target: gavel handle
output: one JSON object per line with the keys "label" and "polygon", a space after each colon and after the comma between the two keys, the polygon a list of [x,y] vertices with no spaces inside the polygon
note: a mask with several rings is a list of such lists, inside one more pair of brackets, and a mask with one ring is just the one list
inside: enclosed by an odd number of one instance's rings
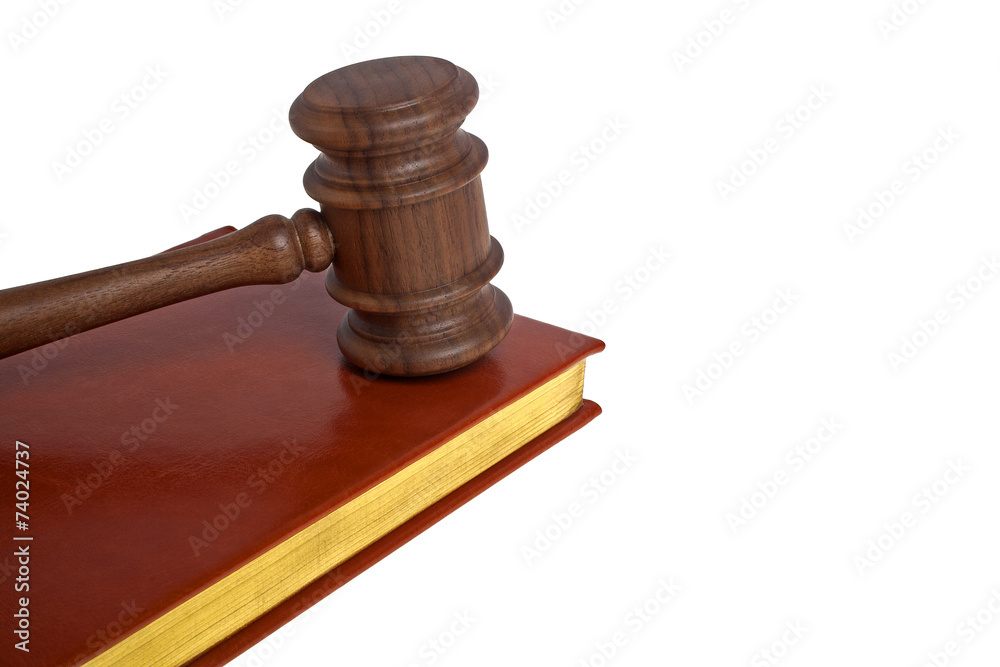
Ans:
{"label": "gavel handle", "polygon": [[335,246],[329,228],[316,210],[301,209],[290,218],[278,215],[265,216],[243,229],[214,240],[127,263],[70,276],[0,291],[0,359],[81,332],[172,304],[236,287],[261,284],[281,284],[291,282],[305,270],[317,272],[331,266]]}

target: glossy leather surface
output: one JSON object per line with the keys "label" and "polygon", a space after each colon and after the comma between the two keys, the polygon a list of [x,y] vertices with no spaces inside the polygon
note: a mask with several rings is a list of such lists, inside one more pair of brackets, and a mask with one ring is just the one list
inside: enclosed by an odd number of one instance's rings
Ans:
{"label": "glossy leather surface", "polygon": [[[438,445],[600,349],[603,343],[519,316],[506,340],[478,363],[446,375],[407,379],[368,376],[344,361],[336,345],[336,328],[346,310],[327,295],[322,274],[307,274],[291,285],[241,288],[164,308],[0,361],[0,470],[9,487],[0,491],[9,518],[2,534],[9,546],[13,538],[14,440],[30,444],[31,522],[30,608],[32,621],[31,654],[15,651],[11,640],[0,646],[0,665],[77,665],[393,473]],[[446,501],[397,530],[398,535],[359,554],[353,567],[363,569],[452,508]],[[574,416],[533,443],[539,452],[593,417],[599,409],[587,403]],[[0,610],[10,620],[15,609],[10,556],[0,554],[0,576],[6,575]],[[205,529],[243,495],[250,500],[212,540]],[[280,624],[300,609],[305,592],[274,612],[272,621]],[[240,634],[250,643],[266,634],[267,621]],[[470,482],[475,493],[493,482],[486,478]],[[461,488],[449,503],[461,504]],[[217,656],[236,655],[221,646]],[[192,535],[206,543],[196,548]]]}

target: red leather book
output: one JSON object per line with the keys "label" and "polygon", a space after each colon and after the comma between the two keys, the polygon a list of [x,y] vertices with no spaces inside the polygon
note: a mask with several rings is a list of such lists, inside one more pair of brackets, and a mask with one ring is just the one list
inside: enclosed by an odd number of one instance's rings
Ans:
{"label": "red leather book", "polygon": [[[0,564],[0,604],[6,628],[0,665],[81,665],[102,657],[207,590],[229,580],[243,568],[476,424],[523,399],[604,347],[599,341],[518,316],[505,342],[475,364],[450,374],[421,378],[372,377],[343,361],[334,338],[345,309],[326,295],[322,275],[307,274],[291,285],[241,288],[183,303],[97,329],[0,361],[0,504],[6,516]],[[601,410],[586,399],[558,423],[267,610],[186,663],[203,666],[224,664],[507,474],[593,419]]]}

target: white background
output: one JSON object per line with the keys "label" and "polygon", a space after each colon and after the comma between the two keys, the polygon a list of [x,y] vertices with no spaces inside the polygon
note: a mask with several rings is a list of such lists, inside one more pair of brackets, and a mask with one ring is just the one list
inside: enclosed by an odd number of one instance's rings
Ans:
{"label": "white background", "polygon": [[[506,265],[496,281],[522,314],[599,336],[609,348],[589,364],[586,395],[602,404],[606,414],[368,571],[277,636],[235,661],[234,665],[852,665],[925,664],[996,665],[1000,649],[1000,620],[986,605],[999,588],[997,384],[1000,287],[982,262],[1000,252],[996,190],[1000,105],[999,5],[986,1],[908,3],[891,32],[892,0],[654,2],[591,0],[555,23],[552,3],[404,0],[359,53],[344,54],[361,28],[390,9],[388,0],[347,3],[251,0],[221,14],[213,3],[69,2],[16,51],[11,39],[39,9],[29,0],[6,0],[1,11],[0,286],[13,286],[146,256],[218,227],[307,206],[300,175],[316,153],[285,127],[250,161],[240,147],[317,76],[355,60],[414,53],[446,57],[478,77],[485,97],[465,125],[492,149],[484,180],[492,231],[506,249]],[[230,159],[241,160],[241,171],[199,215],[185,221],[179,210]],[[52,168],[107,116],[114,130],[61,182]],[[147,66],[167,75],[124,120],[114,111],[115,99],[142,83]],[[583,514],[532,559],[524,551],[575,502]],[[626,452],[637,460],[595,500],[585,486]],[[681,590],[640,624],[628,615],[671,579]],[[844,425],[806,463],[794,461],[825,419]],[[862,206],[875,210],[897,178],[900,194],[867,228],[848,233]],[[968,471],[938,484],[934,502],[914,497],[944,478],[951,463]],[[543,193],[563,169],[573,180],[554,200]],[[734,169],[754,173],[724,199],[718,184],[732,181]],[[448,636],[455,613],[476,619],[460,637]],[[531,199],[544,206],[527,225],[514,224]],[[776,318],[768,311],[782,289],[794,303]],[[598,140],[609,121],[624,127],[609,145]],[[618,631],[624,642],[608,660],[600,652]],[[951,130],[947,152],[933,149],[936,135]],[[664,266],[650,260],[654,249],[672,255]],[[580,146],[592,144],[600,153],[581,161]],[[964,620],[982,610],[980,632]],[[451,645],[434,653],[432,639]]]}

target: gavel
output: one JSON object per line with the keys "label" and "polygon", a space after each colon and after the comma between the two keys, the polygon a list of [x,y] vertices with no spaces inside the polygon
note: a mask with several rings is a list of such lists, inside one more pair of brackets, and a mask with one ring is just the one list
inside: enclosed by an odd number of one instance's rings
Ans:
{"label": "gavel", "polygon": [[301,209],[289,218],[272,214],[224,237],[125,264],[0,291],[1,358],[87,330],[182,301],[241,286],[290,283],[304,271],[327,271],[326,288],[332,297],[349,308],[337,331],[337,342],[346,360],[365,370],[395,376],[418,376],[447,372],[474,362],[500,343],[512,325],[513,311],[507,295],[489,283],[503,264],[503,250],[489,232],[480,175],[489,157],[484,142],[460,128],[478,100],[478,85],[470,73],[443,59],[412,56],[374,60],[340,68],[313,81],[292,104],[288,118],[295,135],[315,146],[321,153],[305,172],[304,187],[321,209]]}

